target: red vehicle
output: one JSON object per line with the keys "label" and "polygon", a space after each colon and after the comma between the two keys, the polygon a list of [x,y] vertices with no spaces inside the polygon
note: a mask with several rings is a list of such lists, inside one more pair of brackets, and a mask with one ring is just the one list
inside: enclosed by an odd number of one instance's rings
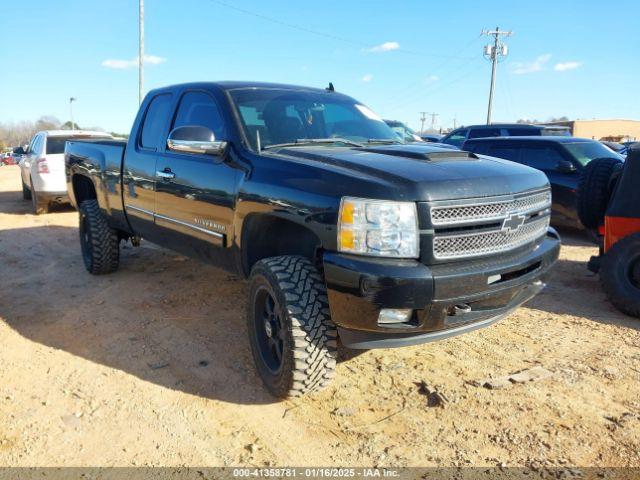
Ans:
{"label": "red vehicle", "polygon": [[10,153],[3,154],[3,155],[0,159],[1,163],[4,165],[13,165],[17,164],[17,162],[12,152],[8,152]]}
{"label": "red vehicle", "polygon": [[581,179],[578,196],[578,209],[581,221],[589,229],[596,233],[600,247],[599,255],[590,259],[589,268],[592,272],[599,273],[603,289],[613,304],[623,313],[640,318],[640,188],[640,145],[630,149],[624,163],[611,159],[597,159],[588,164]]}

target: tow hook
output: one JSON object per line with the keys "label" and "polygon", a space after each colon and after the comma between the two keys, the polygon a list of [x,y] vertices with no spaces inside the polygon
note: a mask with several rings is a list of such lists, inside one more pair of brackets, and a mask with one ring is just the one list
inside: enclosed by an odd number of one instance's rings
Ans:
{"label": "tow hook", "polygon": [[457,304],[449,307],[447,311],[447,316],[452,316],[463,315],[471,312],[472,310],[471,306],[467,304]]}

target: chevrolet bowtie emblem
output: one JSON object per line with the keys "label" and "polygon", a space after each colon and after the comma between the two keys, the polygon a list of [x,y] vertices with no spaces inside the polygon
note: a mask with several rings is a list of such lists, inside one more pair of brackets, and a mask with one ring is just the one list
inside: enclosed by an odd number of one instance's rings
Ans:
{"label": "chevrolet bowtie emblem", "polygon": [[526,219],[525,215],[516,214],[512,214],[505,218],[502,225],[501,230],[507,233],[512,233],[518,230],[524,223]]}

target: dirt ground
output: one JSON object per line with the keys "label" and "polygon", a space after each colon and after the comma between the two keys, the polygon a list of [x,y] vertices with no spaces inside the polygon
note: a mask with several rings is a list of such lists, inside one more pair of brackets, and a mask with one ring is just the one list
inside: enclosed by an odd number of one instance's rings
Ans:
{"label": "dirt ground", "polygon": [[[242,279],[143,242],[142,248],[123,247],[120,271],[105,277],[90,277],[81,263],[76,211],[65,209],[39,217],[30,214],[30,203],[21,199],[18,167],[0,167],[0,466],[184,466],[467,466],[640,466],[640,323],[615,311],[606,300],[595,277],[584,266],[596,249],[576,233],[564,232],[561,257],[547,290],[509,317],[491,327],[445,341],[402,349],[369,351],[358,355],[343,351],[334,384],[321,394],[294,401],[276,402],[264,392],[253,369],[244,320],[246,286]],[[475,384],[478,379],[505,376],[538,365],[554,373],[550,378],[491,390]],[[433,395],[425,395],[424,381]]]}

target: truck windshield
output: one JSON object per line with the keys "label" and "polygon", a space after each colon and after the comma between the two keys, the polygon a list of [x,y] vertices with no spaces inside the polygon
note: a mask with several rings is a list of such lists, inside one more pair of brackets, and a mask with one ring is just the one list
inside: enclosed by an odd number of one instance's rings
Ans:
{"label": "truck windshield", "polygon": [[622,160],[623,157],[612,151],[597,141],[585,141],[581,142],[563,142],[562,144],[579,163],[585,166],[592,160],[598,158],[617,158]]}
{"label": "truck windshield", "polygon": [[[398,138],[382,119],[365,106],[348,97],[332,92],[316,92],[260,88],[256,89],[237,89],[230,92],[233,101],[240,115],[242,127],[251,146],[255,151],[272,145],[289,144],[307,144],[301,140],[323,139],[322,146],[345,146],[339,139],[348,140],[355,143],[365,143],[371,141],[382,141],[397,142]],[[336,138],[335,145],[326,140]]]}

